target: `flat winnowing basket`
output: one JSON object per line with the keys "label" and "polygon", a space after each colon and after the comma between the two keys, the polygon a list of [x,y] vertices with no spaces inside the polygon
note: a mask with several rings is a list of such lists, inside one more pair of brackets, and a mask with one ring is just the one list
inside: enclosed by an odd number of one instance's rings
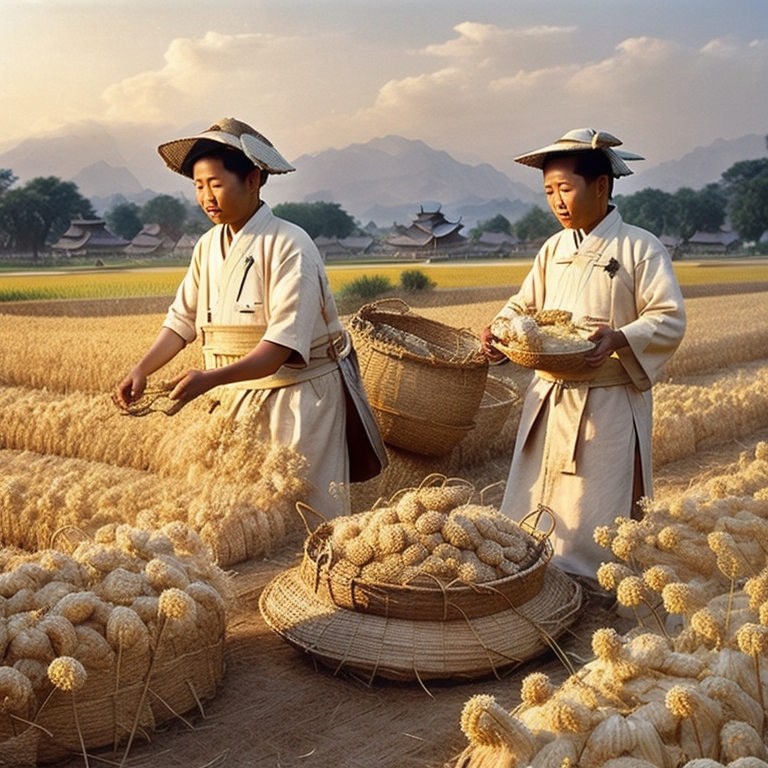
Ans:
{"label": "flat winnowing basket", "polygon": [[[447,454],[471,427],[484,393],[488,366],[477,336],[468,330],[455,328],[413,313],[405,302],[398,300],[384,300],[365,305],[350,319],[349,330],[356,350],[367,395],[377,417],[384,441],[405,450],[436,455]],[[422,434],[426,423],[441,425],[434,436]]]}
{"label": "flat winnowing basket", "polygon": [[345,609],[321,599],[305,582],[296,567],[284,571],[267,584],[260,597],[259,606],[264,621],[287,642],[337,672],[349,672],[372,680],[379,678],[406,682],[479,678],[513,668],[551,648],[556,640],[576,619],[581,605],[581,587],[555,566],[547,569],[543,585],[538,594],[523,604],[490,615],[473,618],[465,617],[444,621],[400,619]]}
{"label": "flat winnowing basket", "polygon": [[428,585],[411,583],[401,584],[366,581],[358,578],[346,579],[334,578],[329,568],[329,540],[333,529],[332,523],[319,526],[306,540],[303,558],[299,566],[299,574],[306,585],[323,601],[345,609],[392,618],[418,621],[440,621],[487,616],[524,604],[536,596],[542,587],[547,567],[553,553],[549,538],[554,528],[553,517],[548,531],[542,531],[537,528],[542,512],[538,510],[528,515],[519,526],[530,535],[527,559],[516,574],[489,582],[475,583],[455,582],[443,585],[438,579],[428,579]]}
{"label": "flat winnowing basket", "polygon": [[526,368],[546,371],[553,374],[566,373],[582,373],[590,370],[584,359],[584,355],[595,347],[594,343],[585,340],[582,345],[578,346],[573,352],[535,352],[515,346],[507,345],[500,342],[494,342],[494,346],[514,363]]}
{"label": "flat winnowing basket", "polygon": [[201,328],[203,356],[207,370],[218,368],[237,361],[254,349],[263,336],[265,330],[264,327],[252,325],[208,325]]}

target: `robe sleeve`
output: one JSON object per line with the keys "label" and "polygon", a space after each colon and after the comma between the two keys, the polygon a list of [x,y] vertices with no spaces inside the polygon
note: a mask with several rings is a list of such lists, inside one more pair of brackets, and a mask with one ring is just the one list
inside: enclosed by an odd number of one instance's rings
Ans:
{"label": "robe sleeve", "polygon": [[[288,236],[283,235],[283,244],[277,251],[278,257],[271,266],[267,282],[269,301],[267,328],[264,339],[291,349],[300,357],[300,364],[308,364],[312,343],[328,331],[322,316],[322,310],[326,300],[323,289],[322,260],[313,242],[303,231],[287,226],[283,222],[283,229],[288,231]],[[291,359],[291,364],[297,364],[299,360]]]}
{"label": "robe sleeve", "polygon": [[630,375],[640,389],[647,389],[658,380],[663,366],[676,350],[682,340],[686,326],[686,317],[683,298],[668,255],[651,246],[635,264],[635,300],[637,317],[619,328],[625,334],[630,350],[620,350],[618,355]]}
{"label": "robe sleeve", "polygon": [[197,333],[196,326],[201,279],[201,266],[203,243],[202,239],[196,244],[190,265],[181,283],[178,288],[173,302],[169,308],[162,326],[173,330],[188,343],[192,342],[196,337]]}

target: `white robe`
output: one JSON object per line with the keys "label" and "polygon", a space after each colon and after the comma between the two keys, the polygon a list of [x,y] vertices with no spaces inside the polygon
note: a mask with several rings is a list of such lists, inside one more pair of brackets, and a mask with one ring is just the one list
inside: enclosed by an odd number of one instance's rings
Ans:
{"label": "white robe", "polygon": [[[195,339],[201,327],[208,325],[253,325],[265,327],[264,339],[294,350],[288,362],[275,375],[289,378],[310,360],[310,349],[329,335],[342,330],[321,257],[310,237],[300,228],[275,216],[264,202],[226,248],[224,226],[215,226],[200,238],[195,248],[191,263],[163,324],[190,342]],[[305,501],[327,519],[349,512],[348,492],[349,466],[345,435],[346,417],[344,393],[338,365],[331,365],[328,372],[301,382],[262,390],[242,383],[223,386],[222,403],[235,418],[247,408],[267,409],[272,440],[293,448],[307,459],[312,493]]]}
{"label": "white robe", "polygon": [[554,563],[567,572],[594,578],[600,563],[612,559],[611,554],[593,541],[593,531],[599,525],[611,525],[617,516],[627,516],[631,512],[636,445],[640,452],[644,496],[652,497],[652,385],[682,339],[686,324],[683,298],[666,249],[652,234],[624,223],[614,208],[578,246],[573,230],[563,230],[544,243],[518,293],[510,299],[498,316],[509,316],[515,306],[538,309],[561,309],[571,311],[575,323],[591,326],[605,324],[624,333],[629,346],[615,353],[631,380],[630,384],[590,388],[585,384],[565,386],[535,375],[526,394],[507,485],[501,510],[518,521],[542,504],[555,514]]}

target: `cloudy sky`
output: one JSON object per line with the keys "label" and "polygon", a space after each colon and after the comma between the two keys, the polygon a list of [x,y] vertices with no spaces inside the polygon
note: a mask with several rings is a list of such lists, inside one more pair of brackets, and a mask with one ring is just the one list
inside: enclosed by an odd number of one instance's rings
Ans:
{"label": "cloudy sky", "polygon": [[421,140],[462,160],[487,161],[508,172],[513,156],[553,140],[572,128],[588,126],[610,131],[655,165],[718,139],[768,133],[768,1],[755,0],[227,0],[0,0],[0,147],[6,147],[29,135],[43,135],[75,121],[94,120],[107,124],[136,123],[167,130],[170,139],[193,123],[202,127],[225,115],[240,117],[267,135],[288,158],[392,134]]}

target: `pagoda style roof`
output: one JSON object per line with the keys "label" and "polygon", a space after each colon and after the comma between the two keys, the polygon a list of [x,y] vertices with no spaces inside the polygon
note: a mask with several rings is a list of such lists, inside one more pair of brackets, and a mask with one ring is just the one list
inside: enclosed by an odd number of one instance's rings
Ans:
{"label": "pagoda style roof", "polygon": [[116,236],[107,229],[105,221],[101,219],[85,219],[79,217],[72,220],[68,229],[52,247],[55,250],[63,251],[71,254],[77,252],[99,251],[123,249],[130,242]]}
{"label": "pagoda style roof", "polygon": [[153,223],[145,224],[142,229],[132,240],[126,248],[126,252],[135,255],[151,255],[163,252],[171,252],[176,246],[176,241],[165,232],[159,224]]}
{"label": "pagoda style roof", "polygon": [[463,243],[466,239],[458,233],[463,227],[460,221],[452,222],[447,220],[441,210],[440,204],[433,203],[429,204],[421,204],[419,211],[413,218],[410,226],[389,237],[385,242],[388,245],[396,247],[413,248],[433,248]]}

